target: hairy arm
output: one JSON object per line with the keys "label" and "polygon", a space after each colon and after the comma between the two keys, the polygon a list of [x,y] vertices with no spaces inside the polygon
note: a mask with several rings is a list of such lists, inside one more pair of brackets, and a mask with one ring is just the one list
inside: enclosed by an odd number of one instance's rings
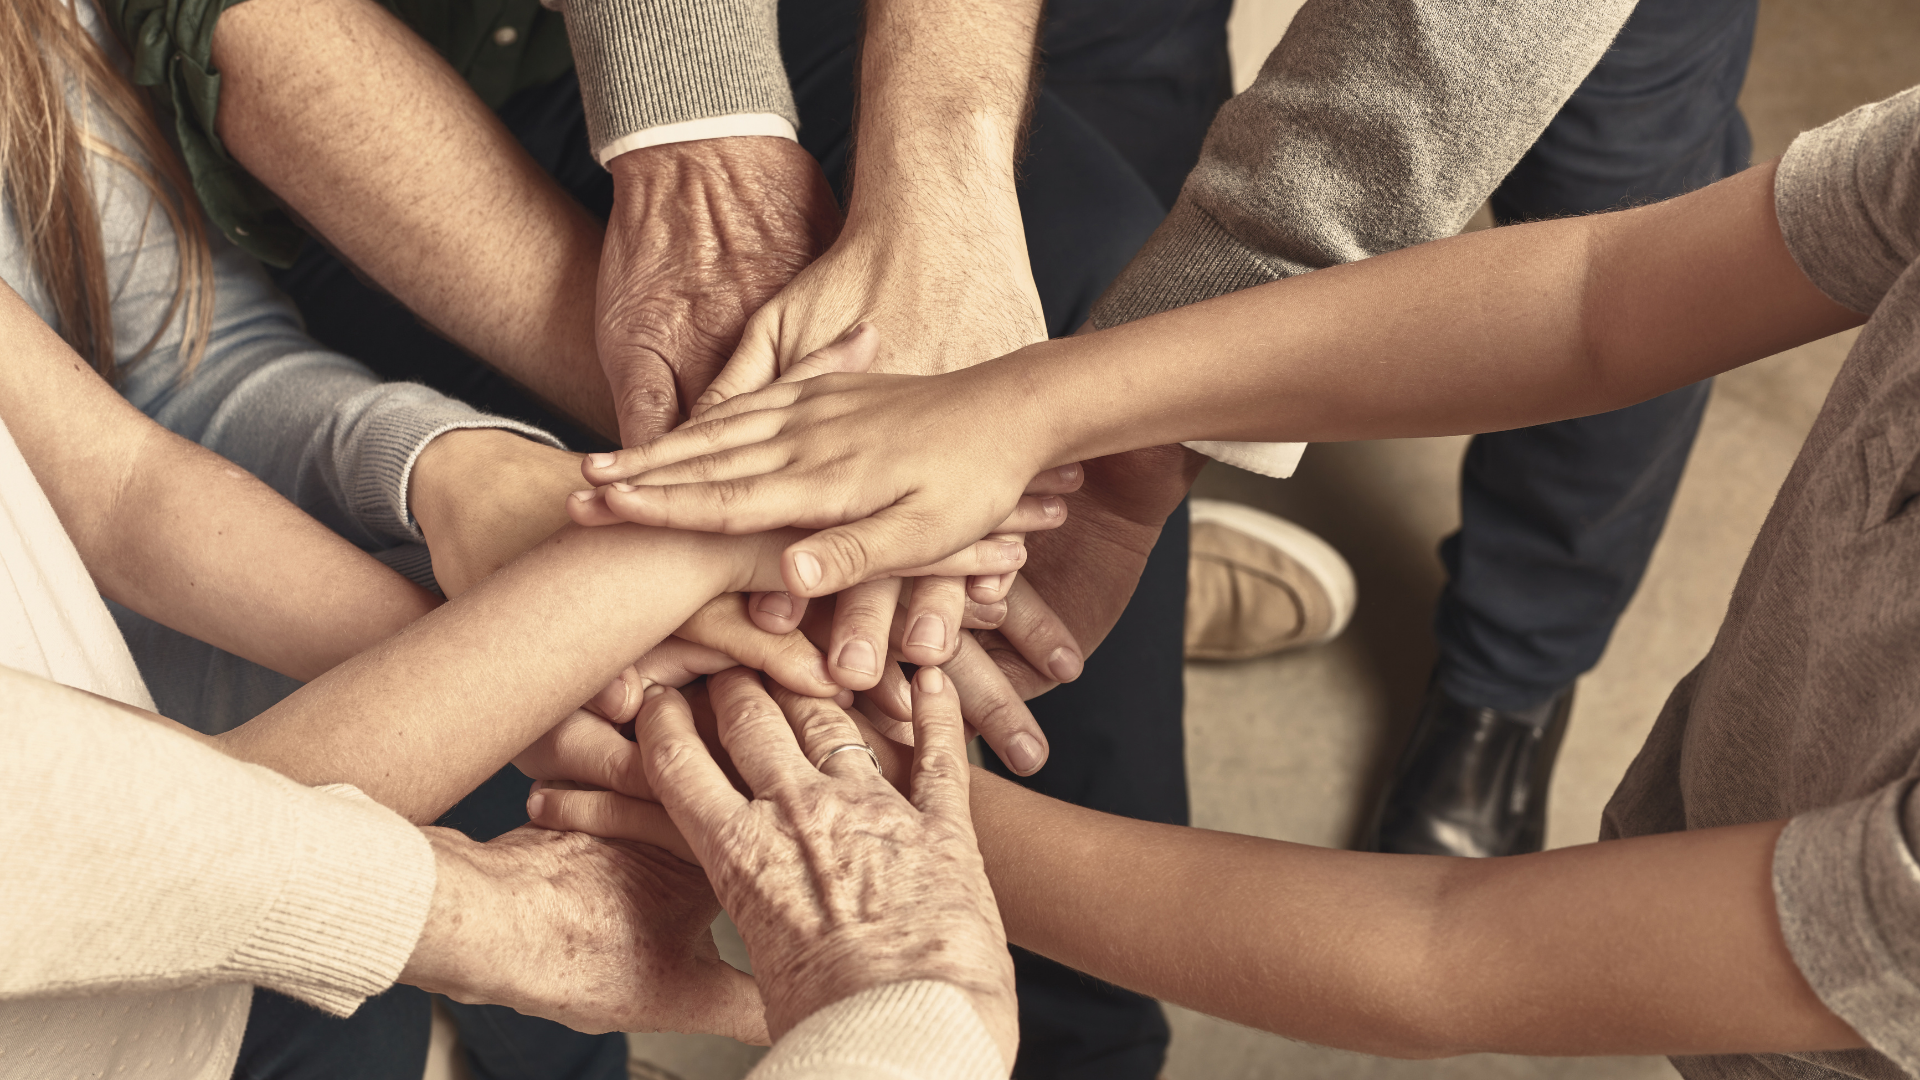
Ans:
{"label": "hairy arm", "polygon": [[617,431],[610,397],[594,349],[593,299],[602,239],[601,228],[539,168],[486,106],[430,47],[396,18],[369,0],[252,0],[222,13],[213,39],[213,58],[223,80],[216,128],[227,149],[337,251],[431,325],[584,424],[609,437]]}
{"label": "hairy arm", "polygon": [[258,480],[212,452],[170,433],[127,403],[72,351],[10,288],[0,287],[0,338],[10,343],[8,362],[0,366],[0,412],[103,594],[145,616],[296,679],[310,679],[435,607],[437,600],[301,512]]}

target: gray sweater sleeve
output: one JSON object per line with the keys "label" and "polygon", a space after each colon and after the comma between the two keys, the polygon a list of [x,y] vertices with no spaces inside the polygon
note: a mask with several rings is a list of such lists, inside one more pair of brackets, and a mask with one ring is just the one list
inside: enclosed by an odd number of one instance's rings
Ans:
{"label": "gray sweater sleeve", "polygon": [[778,116],[797,128],[798,114],[779,51],[777,0],[547,0],[564,12],[581,90],[591,145],[597,155],[613,141],[646,129],[724,116],[767,114]]}
{"label": "gray sweater sleeve", "polygon": [[1092,322],[1103,328],[1285,277],[1451,235],[1458,231],[1527,150],[1608,47],[1634,5],[1627,0],[1308,0],[1252,86],[1222,107],[1172,213],[1094,308]]}

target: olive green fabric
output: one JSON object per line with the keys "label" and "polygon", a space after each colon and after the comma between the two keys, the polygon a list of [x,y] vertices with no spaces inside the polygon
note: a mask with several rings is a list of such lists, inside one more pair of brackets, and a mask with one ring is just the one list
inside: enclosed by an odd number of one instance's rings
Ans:
{"label": "olive green fabric", "polygon": [[[214,130],[221,80],[210,59],[214,28],[222,12],[243,0],[100,0],[101,9],[130,53],[132,81],[152,90],[164,123],[172,130],[208,220],[231,240],[270,265],[290,266],[306,237],[281,208],[277,199],[229,155]],[[489,107],[497,107],[518,90],[552,80],[570,69],[572,62],[562,17],[532,0],[380,0],[385,6],[423,36],[468,82]]]}

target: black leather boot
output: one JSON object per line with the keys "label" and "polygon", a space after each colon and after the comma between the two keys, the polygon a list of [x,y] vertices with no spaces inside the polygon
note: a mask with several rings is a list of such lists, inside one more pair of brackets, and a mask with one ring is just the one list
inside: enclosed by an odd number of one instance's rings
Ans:
{"label": "black leather boot", "polygon": [[1453,700],[1436,686],[1431,688],[1413,733],[1360,849],[1369,851],[1478,857],[1511,855],[1539,851],[1544,843],[1548,790],[1555,759],[1570,716],[1573,688],[1567,688],[1542,705],[1519,714],[1466,705]]}

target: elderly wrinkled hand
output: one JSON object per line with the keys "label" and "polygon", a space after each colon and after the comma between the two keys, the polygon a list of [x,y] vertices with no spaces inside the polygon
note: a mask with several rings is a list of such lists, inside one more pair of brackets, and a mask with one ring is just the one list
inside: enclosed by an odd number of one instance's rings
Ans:
{"label": "elderly wrinkled hand", "polygon": [[649,783],[701,861],[748,947],[774,1039],[824,1006],[874,987],[911,980],[941,980],[965,992],[1011,1065],[1018,1037],[1012,974],[1004,931],[974,836],[968,805],[968,775],[957,694],[938,668],[925,668],[914,679],[913,723],[916,741],[908,797],[895,790],[864,751],[866,740],[849,715],[831,702],[776,690],[777,704],[753,672],[738,668],[708,680],[719,738],[749,795],[737,790],[703,742],[686,699],[666,687],[653,687],[635,725]]}

